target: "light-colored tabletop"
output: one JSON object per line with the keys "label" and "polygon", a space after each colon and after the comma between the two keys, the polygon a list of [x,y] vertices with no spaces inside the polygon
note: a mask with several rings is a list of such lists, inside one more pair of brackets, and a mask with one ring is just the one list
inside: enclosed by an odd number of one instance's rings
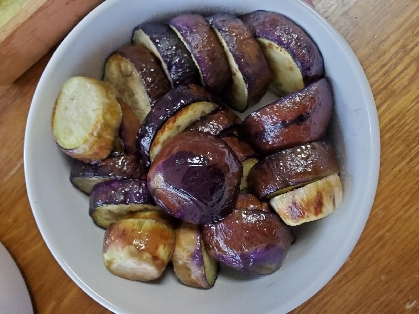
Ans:
{"label": "light-colored tabletop", "polygon": [[[418,143],[419,123],[419,0],[335,0],[313,0],[315,7],[346,39],[358,57],[365,71],[373,92],[379,116],[381,133],[381,165],[378,189],[374,205],[364,231],[352,254],[333,279],[311,299],[292,313],[419,313],[419,147]],[[32,97],[39,78],[50,57],[49,53],[14,83],[0,88],[0,136],[1,140],[0,159],[0,240],[11,253],[22,273],[30,292],[36,313],[110,313],[74,284],[56,262],[43,241],[32,214],[26,194],[23,166],[23,147],[25,124]]]}

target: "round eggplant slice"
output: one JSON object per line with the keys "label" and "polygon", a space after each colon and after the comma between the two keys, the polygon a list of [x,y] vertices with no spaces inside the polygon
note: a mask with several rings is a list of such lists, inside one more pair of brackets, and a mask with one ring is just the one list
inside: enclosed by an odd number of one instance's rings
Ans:
{"label": "round eggplant slice", "polygon": [[147,178],[150,191],[157,205],[164,209],[170,214],[178,218],[191,223],[198,224],[217,221],[231,212],[238,194],[242,172],[242,167],[240,162],[227,144],[215,136],[206,133],[186,131],[177,135],[165,145],[156,157],[149,170]]}
{"label": "round eggplant slice", "polygon": [[202,85],[212,93],[216,95],[220,95],[230,87],[232,76],[228,60],[223,48],[215,33],[209,24],[201,14],[181,14],[170,20],[169,24],[185,45],[189,51],[199,71],[201,79]]}
{"label": "round eggplant slice", "polygon": [[282,149],[318,140],[323,136],[331,119],[334,101],[333,97],[332,88],[327,79],[323,78],[299,91],[286,95],[254,112],[248,115],[242,123],[244,132],[248,135],[249,143],[259,152],[263,154],[271,154]]}
{"label": "round eggplant slice", "polygon": [[261,199],[269,199],[276,195],[280,194],[327,176],[339,172],[339,167],[336,155],[332,146],[325,142],[315,142],[304,145],[296,146],[292,148],[280,151],[261,160],[257,164],[253,166],[248,175],[248,186],[249,190]]}
{"label": "round eggplant slice", "polygon": [[76,76],[67,80],[63,85],[56,100],[53,110],[51,122],[52,131],[54,139],[64,153],[72,157],[87,163],[94,162],[104,159],[109,156],[113,149],[115,140],[118,138],[118,132],[122,116],[121,109],[114,92],[108,84],[96,79],[80,76]]}
{"label": "round eggplant slice", "polygon": [[198,70],[188,50],[180,39],[172,29],[167,24],[155,22],[146,22],[138,26],[133,30],[132,41],[135,44],[141,44],[148,48],[156,57],[160,59],[162,65],[173,87],[179,86],[179,85],[192,83],[199,84],[200,79]]}
{"label": "round eggplant slice", "polygon": [[98,226],[105,229],[112,223],[117,221],[125,217],[129,213],[142,210],[154,209],[155,205],[153,199],[150,194],[148,189],[146,180],[136,179],[117,179],[99,183],[94,186],[89,197],[89,214]]}
{"label": "round eggplant slice", "polygon": [[118,97],[124,100],[133,110],[141,123],[154,104],[159,99],[171,89],[171,84],[164,71],[158,58],[145,47],[141,45],[124,45],[111,54],[105,63],[105,67],[103,80],[109,83],[116,92]]}
{"label": "round eggplant slice", "polygon": [[263,52],[247,25],[243,23],[241,19],[234,15],[226,13],[220,13],[207,18],[208,21],[214,30],[223,46],[229,62],[232,74],[232,83],[228,92],[227,103],[234,109],[240,112],[244,111],[249,107],[259,102],[268,89],[271,76],[269,68]]}
{"label": "round eggplant slice", "polygon": [[162,275],[172,256],[175,244],[175,234],[174,229],[169,227],[165,224],[152,219],[124,219],[111,224],[106,230],[103,243],[103,257],[106,268],[115,275],[125,279],[137,281],[149,281],[157,279]]}
{"label": "round eggplant slice", "polygon": [[172,261],[175,273],[177,277],[183,284],[194,287],[206,289],[211,288],[214,284],[218,274],[218,261],[208,254],[203,241],[199,225],[191,224],[183,221],[180,226],[175,229],[176,237],[176,242]]}
{"label": "round eggplant slice", "polygon": [[342,187],[339,175],[337,174],[333,174],[304,186],[274,197],[270,200],[270,204],[286,224],[293,226],[299,225],[303,223],[314,221],[325,217],[334,211],[340,204],[342,200]]}
{"label": "round eggplant slice", "polygon": [[72,164],[70,174],[70,181],[76,188],[89,195],[94,185],[98,183],[114,179],[137,178],[137,179],[146,178],[147,173],[145,168],[138,158],[134,155],[122,154],[115,154],[101,161],[89,164],[76,160]]}
{"label": "round eggplant slice", "polygon": [[195,121],[219,108],[218,101],[216,98],[202,87],[194,84],[182,85],[169,91],[163,98],[158,101],[144,120],[137,136],[139,153],[146,166],[149,167],[152,160],[166,142],[180,132],[184,130]]}
{"label": "round eggplant slice", "polygon": [[295,91],[316,81],[322,77],[324,72],[323,58],[316,44],[306,32],[294,22],[282,14],[260,10],[246,14],[240,18],[248,25],[261,46],[270,69],[271,73],[272,81],[269,88],[275,95],[281,96]]}
{"label": "round eggplant slice", "polygon": [[273,273],[281,267],[285,258],[289,248],[294,241],[294,237],[290,227],[283,223],[280,218],[276,213],[270,213],[255,209],[239,210],[235,209],[230,215],[215,223],[204,225],[202,230],[203,238],[209,252],[214,258],[230,267],[253,274],[260,275],[265,275]]}

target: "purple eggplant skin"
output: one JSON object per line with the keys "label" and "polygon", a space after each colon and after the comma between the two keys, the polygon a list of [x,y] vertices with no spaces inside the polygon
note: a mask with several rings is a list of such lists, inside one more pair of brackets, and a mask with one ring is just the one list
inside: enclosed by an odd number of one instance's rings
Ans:
{"label": "purple eggplant skin", "polygon": [[219,108],[221,109],[214,112],[199,119],[189,126],[187,130],[205,132],[214,135],[220,135],[227,130],[236,126],[240,125],[242,121],[239,116],[237,116],[235,112],[228,108]]}
{"label": "purple eggplant skin", "polygon": [[160,62],[149,50],[144,47],[137,45],[126,45],[119,48],[113,53],[121,55],[130,61],[135,67],[140,75],[149,98],[150,104],[152,105],[166,93],[170,90],[171,86],[170,83],[163,70]]}
{"label": "purple eggplant skin", "polygon": [[149,50],[137,45],[126,45],[117,49],[115,52],[125,57],[134,65],[141,77],[143,83],[146,90],[152,106],[165,94],[170,90],[170,83],[163,70],[160,62]]}
{"label": "purple eggplant skin", "polygon": [[242,113],[248,107],[258,103],[265,94],[269,87],[271,76],[269,68],[263,52],[248,26],[239,18],[235,15],[227,13],[220,13],[207,18],[209,23],[218,33],[225,43],[225,47],[231,55],[234,63],[239,71],[247,88],[247,96],[242,102],[238,101],[237,95],[242,91],[233,89],[230,93],[231,101],[237,105],[233,107]]}
{"label": "purple eggplant skin", "polygon": [[242,165],[228,145],[220,139],[210,134],[194,131],[185,131],[178,134],[163,147],[152,163],[147,176],[148,186],[156,204],[172,215],[184,221],[195,224],[214,222],[228,215],[232,210],[239,191],[241,178],[243,174]]}
{"label": "purple eggplant skin", "polygon": [[268,155],[290,147],[318,140],[323,136],[331,119],[334,102],[332,87],[326,78],[323,78],[318,81],[300,90],[280,98],[275,101],[248,115],[244,120],[242,124],[242,128],[249,138],[249,142],[256,151],[262,154]]}
{"label": "purple eggplant skin", "polygon": [[232,268],[257,275],[265,275],[273,273],[281,267],[289,249],[294,240],[294,235],[290,227],[283,223],[277,214],[270,212],[266,212],[256,209],[252,209],[240,210],[236,209],[229,215],[223,219],[215,223],[207,224],[203,225],[202,230],[203,239],[209,253],[214,258]]}
{"label": "purple eggplant skin", "polygon": [[138,179],[116,179],[99,183],[94,186],[89,197],[89,214],[97,225],[103,228],[107,228],[112,223],[118,220],[126,215],[130,212],[146,209],[155,208],[155,203],[148,189],[147,182],[146,180]]}
{"label": "purple eggplant skin", "polygon": [[169,24],[175,31],[185,44],[197,66],[200,73],[202,85],[212,93],[220,96],[231,84],[231,72],[228,60],[223,47],[209,24],[203,16],[199,14],[190,14],[181,14],[176,16],[169,21]]}
{"label": "purple eggplant skin", "polygon": [[273,42],[287,50],[293,58],[300,69],[305,85],[309,85],[322,77],[324,73],[324,66],[322,54],[316,44],[306,32],[306,31],[294,22],[282,14],[262,10],[258,10],[244,15],[240,17],[244,23],[248,25],[256,38],[262,38]]}
{"label": "purple eggplant skin", "polygon": [[199,225],[188,223],[183,221],[175,230],[176,236],[176,242],[174,252],[172,258],[173,269],[177,277],[183,284],[198,288],[208,289],[213,286],[217,277],[219,268],[219,263],[211,256],[207,252],[204,244],[202,238],[201,230]]}
{"label": "purple eggplant skin", "polygon": [[250,158],[256,158],[260,157],[258,155],[250,146],[245,140],[237,136],[230,135],[228,136],[223,136],[220,138],[230,146],[238,158],[240,162],[242,162]]}
{"label": "purple eggplant skin", "polygon": [[100,182],[116,179],[132,178],[141,179],[145,179],[147,174],[146,170],[141,161],[134,155],[128,154],[114,153],[109,157],[101,161],[90,164],[75,160],[74,161],[71,166],[70,177],[70,182],[77,188],[86,194],[89,195],[94,185]]}
{"label": "purple eggplant skin", "polygon": [[191,84],[187,85],[182,85],[172,89],[155,104],[144,120],[139,131],[137,138],[138,148],[139,153],[147,169],[150,165],[150,160],[149,151],[154,138],[157,133],[167,120],[175,114],[175,113],[193,103],[205,101],[219,103],[219,100],[217,99],[210,93],[200,86],[195,84]]}
{"label": "purple eggplant skin", "polygon": [[198,84],[200,83],[199,72],[188,50],[180,39],[168,24],[156,22],[147,22],[139,25],[133,30],[132,41],[133,43],[137,44],[141,43],[141,36],[147,36],[155,48],[159,55],[158,58],[160,58],[172,82],[172,88],[180,85],[193,83]]}
{"label": "purple eggplant skin", "polygon": [[154,202],[148,189],[146,180],[138,179],[115,179],[108,181],[99,183],[92,188],[91,196],[89,200],[89,205],[90,211],[97,206],[112,204],[149,204],[153,206]]}

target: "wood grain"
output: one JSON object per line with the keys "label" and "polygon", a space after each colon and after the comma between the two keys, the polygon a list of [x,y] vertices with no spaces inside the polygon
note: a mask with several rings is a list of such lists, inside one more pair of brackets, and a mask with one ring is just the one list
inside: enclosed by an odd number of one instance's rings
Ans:
{"label": "wood grain", "polygon": [[[311,299],[293,311],[294,314],[307,313],[419,313],[419,222],[419,148],[418,144],[419,128],[416,121],[419,117],[419,2],[415,0],[383,1],[373,0],[313,0],[317,9],[346,39],[360,60],[371,86],[379,115],[381,134],[381,166],[379,183],[375,202],[365,229],[354,251],[333,279]],[[62,270],[48,250],[36,226],[26,195],[23,166],[23,145],[25,124],[32,96],[40,76],[52,53],[49,53],[13,84],[0,87],[0,135],[2,142],[0,153],[0,239],[15,259],[28,285],[36,313],[110,313],[79,289]]]}
{"label": "wood grain", "polygon": [[419,234],[419,218],[417,189],[419,185],[418,167],[419,147],[416,143],[419,130],[415,121],[419,116],[418,106],[419,96],[419,48],[418,33],[419,1],[406,0],[394,2],[386,1],[337,1],[332,5],[327,1],[313,1],[317,8],[339,31],[349,43],[361,62],[370,84],[375,99],[379,117],[381,137],[381,164],[379,184],[376,197],[369,220],[359,242],[345,264],[334,278],[315,296],[292,313],[401,313],[408,312],[419,313],[419,248],[416,242]]}
{"label": "wood grain", "polygon": [[67,1],[45,0],[31,0],[7,23],[0,30],[0,85],[6,85],[12,83],[23,73],[50,50],[90,11],[104,0],[85,0],[79,1],[71,0]]}

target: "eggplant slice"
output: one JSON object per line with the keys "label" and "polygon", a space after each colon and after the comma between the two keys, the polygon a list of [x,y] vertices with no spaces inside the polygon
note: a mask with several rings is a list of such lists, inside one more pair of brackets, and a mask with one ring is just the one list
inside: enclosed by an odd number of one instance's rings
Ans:
{"label": "eggplant slice", "polygon": [[146,22],[138,26],[133,30],[132,41],[135,44],[139,44],[143,45],[147,48],[160,60],[164,70],[171,83],[171,87],[175,87],[184,84],[188,84],[192,83],[199,84],[200,82],[199,72],[188,50],[180,39],[172,29],[167,24],[155,22]]}

